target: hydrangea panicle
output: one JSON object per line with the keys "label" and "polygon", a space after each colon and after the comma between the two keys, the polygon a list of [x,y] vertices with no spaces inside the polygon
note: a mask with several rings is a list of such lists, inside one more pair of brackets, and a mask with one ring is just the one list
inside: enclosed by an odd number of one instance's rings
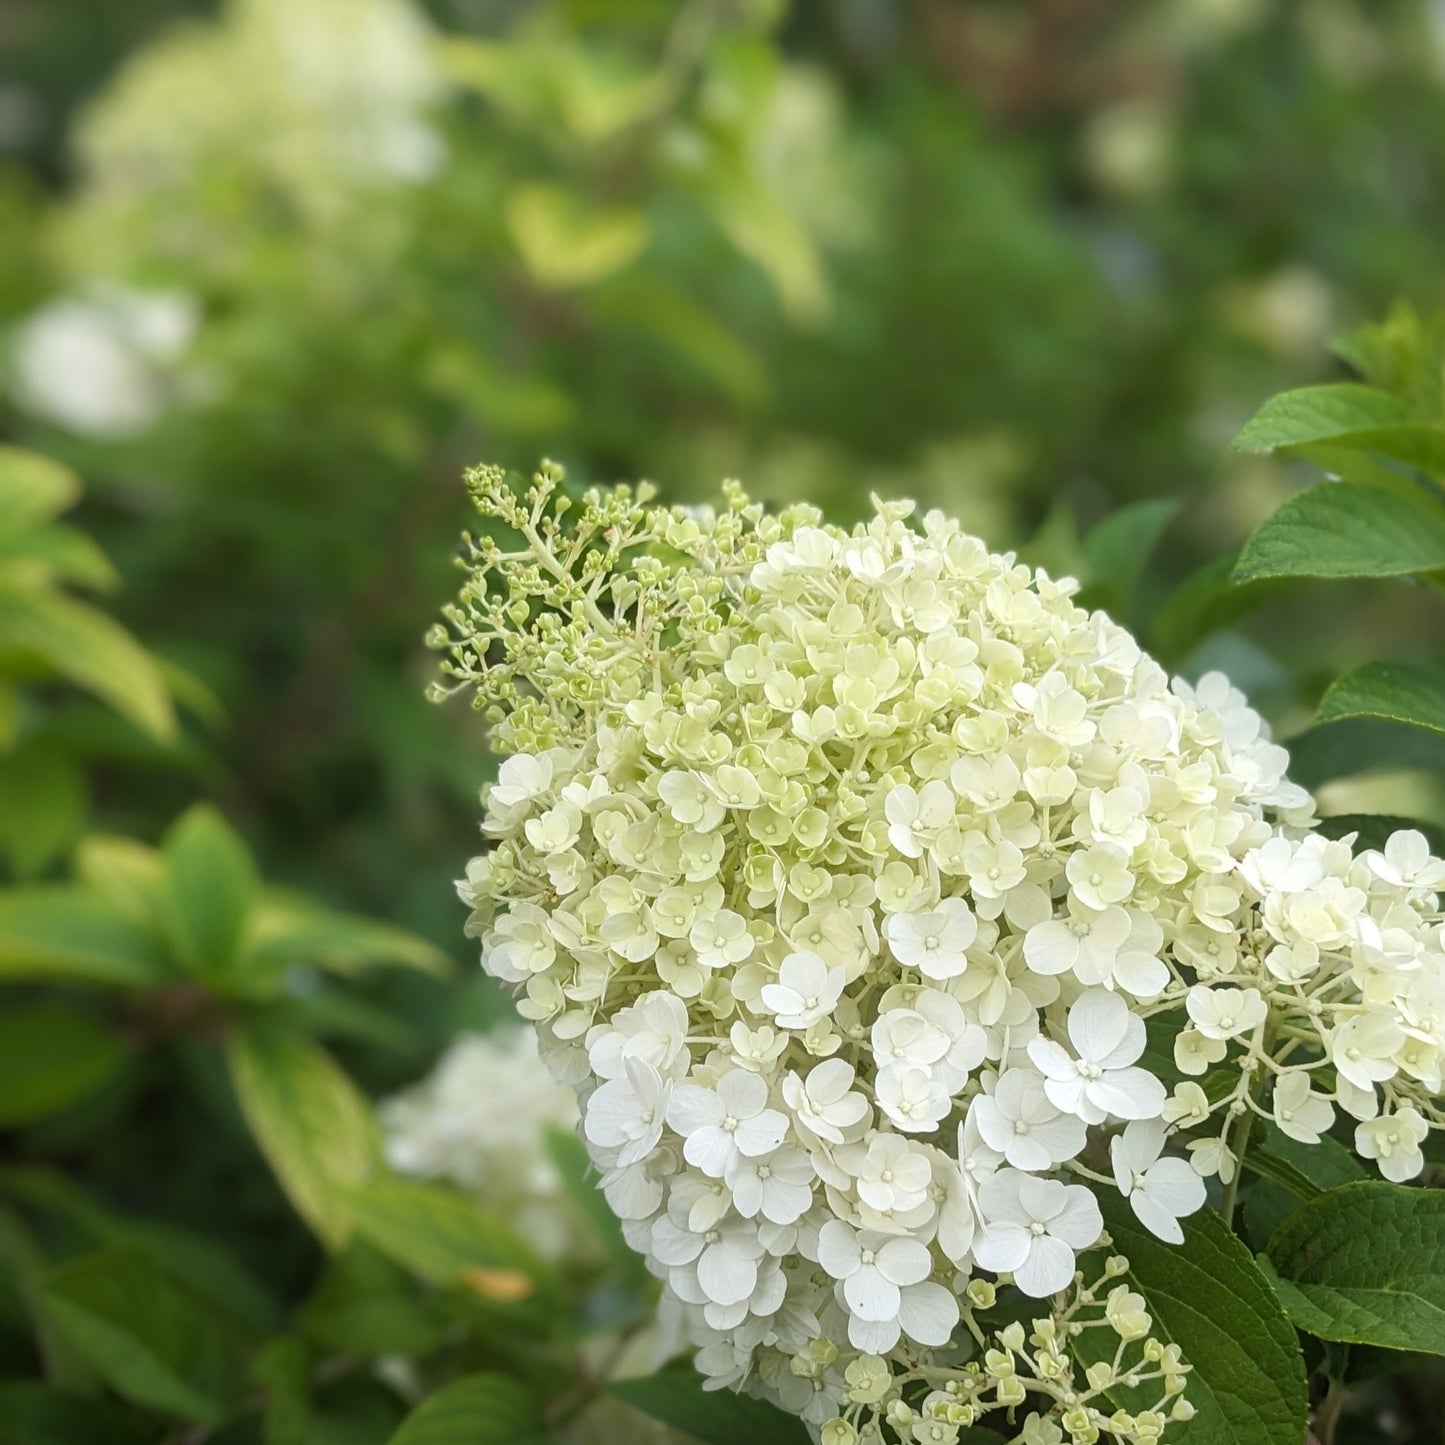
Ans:
{"label": "hydrangea panicle", "polygon": [[[1098,1199],[1116,1191],[1148,1230],[1177,1243],[1210,1178],[1232,1179],[1250,1119],[1307,1143],[1347,1115],[1358,1151],[1394,1180],[1420,1172],[1424,1134],[1445,1122],[1436,1101],[1445,1039],[1445,959],[1438,897],[1445,869],[1410,832],[1369,853],[1313,832],[1313,805],[1259,718],[1221,676],[1173,682],[1121,627],[1074,604],[1075,585],[991,552],[942,514],[876,501],[873,520],[843,531],[802,505],[771,514],[729,483],[719,510],[656,507],[646,487],[572,495],[547,463],[527,486],[485,467],[468,476],[486,530],[467,544],[468,581],[432,641],[446,653],[438,696],[466,690],[487,716],[503,768],[486,801],[487,850],[459,884],[488,969],[515,988],[553,1073],[579,1091],[584,1139],[627,1236],[684,1310],[708,1386],[757,1391],[805,1418],[830,1445],[895,1438],[948,1445],[965,1425],[1013,1418],[1017,1441],[1153,1440],[1189,1415],[1186,1362],[1159,1339],[1106,1236]],[[1130,1415],[1107,1398],[1119,1378],[1150,1389],[1152,1407]],[[1171,1089],[1145,1036],[1149,1020],[1175,1042]],[[1084,1353],[1070,1344],[1094,1328],[1118,1338]]]}

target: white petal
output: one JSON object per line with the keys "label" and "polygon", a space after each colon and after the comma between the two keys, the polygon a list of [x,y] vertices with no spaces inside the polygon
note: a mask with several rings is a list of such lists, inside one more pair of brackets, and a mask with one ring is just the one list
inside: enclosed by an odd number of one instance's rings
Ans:
{"label": "white petal", "polygon": [[1091,989],[1080,995],[1069,1009],[1067,1027],[1070,1039],[1081,1058],[1101,1062],[1125,1040],[1131,1015],[1128,1006],[1120,996],[1107,989]]}
{"label": "white petal", "polygon": [[1042,1298],[1066,1288],[1072,1280],[1075,1270],[1074,1252],[1062,1241],[1050,1235],[1034,1238],[1026,1260],[1013,1271],[1016,1285],[1026,1294],[1036,1298]]}
{"label": "white petal", "polygon": [[875,1266],[863,1265],[844,1282],[844,1295],[850,1309],[859,1318],[872,1321],[887,1321],[897,1318],[900,1305],[900,1291],[895,1284],[885,1278]]}
{"label": "white petal", "polygon": [[917,1343],[928,1346],[942,1346],[948,1342],[959,1319],[959,1304],[947,1288],[937,1282],[924,1282],[907,1287],[902,1292],[898,1318],[904,1332]]}
{"label": "white petal", "polygon": [[745,1258],[724,1241],[706,1247],[697,1263],[697,1275],[699,1283],[711,1300],[724,1305],[735,1304],[747,1299],[756,1287],[758,1270],[757,1261]]}

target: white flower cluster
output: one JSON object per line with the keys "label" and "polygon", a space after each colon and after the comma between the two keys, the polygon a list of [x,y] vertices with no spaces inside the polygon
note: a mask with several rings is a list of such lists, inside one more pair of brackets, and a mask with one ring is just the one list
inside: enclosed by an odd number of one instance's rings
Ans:
{"label": "white flower cluster", "polygon": [[382,1103],[379,1110],[387,1158],[396,1170],[412,1176],[447,1179],[472,1194],[501,1216],[525,1219],[527,1240],[547,1260],[576,1262],[596,1255],[596,1242],[568,1200],[561,1176],[545,1144],[548,1129],[575,1130],[579,1115],[574,1092],[553,1078],[541,1061],[534,1031],[514,1028],[483,1034],[467,1034],[452,1044],[428,1077]]}
{"label": "white flower cluster", "polygon": [[81,295],[60,297],[44,305],[23,322],[14,336],[10,388],[17,402],[33,414],[77,433],[103,439],[127,439],[151,427],[174,401],[196,390],[197,375],[183,370],[184,359],[200,321],[194,298],[179,292],[140,292],[104,285]]}
{"label": "white flower cluster", "polygon": [[[758,1389],[820,1428],[829,1445],[882,1436],[940,1445],[1001,1407],[1038,1406],[1020,1440],[1155,1440],[1167,1417],[1188,1418],[1184,1367],[1124,1286],[1102,1292],[1121,1267],[1079,1257],[1106,1242],[1098,1197],[1117,1189],[1147,1228],[1176,1243],[1210,1176],[1231,1177],[1257,1117],[1313,1141],[1341,1109],[1357,1122],[1356,1146],[1394,1179],[1418,1172],[1445,1043],[1445,958],[1435,892],[1445,875],[1417,835],[1399,833],[1379,855],[1310,833],[1311,799],[1284,778],[1286,756],[1223,678],[1174,684],[1123,629],[1071,602],[1073,587],[989,551],[937,512],[910,528],[911,504],[878,504],[874,520],[847,533],[800,506],[772,516],[731,488],[720,513],[659,509],[625,488],[573,500],[549,465],[522,491],[488,468],[468,478],[488,531],[470,544],[471,578],[432,641],[451,652],[443,670],[489,714],[503,762],[483,826],[494,842],[459,885],[490,972],[515,987],[551,1067],[583,1097],[583,1136],[629,1239],[687,1310],[708,1383]],[[1115,1412],[1105,1396],[1119,1376],[1159,1382],[1154,1408]],[[1114,1330],[1118,1348],[1079,1350],[1091,1325]],[[1043,1304],[1009,1314],[998,1281]]]}

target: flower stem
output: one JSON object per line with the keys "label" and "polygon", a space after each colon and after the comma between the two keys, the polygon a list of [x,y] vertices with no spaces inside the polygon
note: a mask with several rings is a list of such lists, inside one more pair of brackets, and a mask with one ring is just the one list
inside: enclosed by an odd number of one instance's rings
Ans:
{"label": "flower stem", "polygon": [[1234,1159],[1234,1172],[1225,1188],[1220,1210],[1227,1224],[1233,1229],[1237,1195],[1243,1171],[1253,1119],[1252,1112],[1246,1107],[1235,1123],[1228,1147]]}

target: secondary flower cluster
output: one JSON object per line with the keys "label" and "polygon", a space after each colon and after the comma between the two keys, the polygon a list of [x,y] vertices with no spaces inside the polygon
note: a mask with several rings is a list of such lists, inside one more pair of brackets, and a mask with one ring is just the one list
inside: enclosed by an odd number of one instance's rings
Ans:
{"label": "secondary flower cluster", "polygon": [[425,1178],[445,1178],[470,1192],[501,1217],[525,1218],[528,1241],[547,1259],[577,1263],[596,1256],[596,1241],[568,1200],[561,1176],[545,1142],[548,1129],[574,1130],[579,1116],[574,1093],[551,1076],[540,1059],[534,1031],[515,1028],[484,1034],[467,1034],[455,1041],[428,1077],[384,1101],[379,1109],[388,1160],[399,1172]]}
{"label": "secondary flower cluster", "polygon": [[[1167,1417],[1188,1418],[1184,1368],[1117,1290],[1104,1303],[1079,1256],[1106,1243],[1099,1198],[1117,1191],[1145,1227],[1175,1243],[1213,1175],[1229,1180],[1257,1115],[1298,1139],[1316,1140],[1340,1108],[1358,1122],[1356,1146],[1394,1179],[1418,1172],[1445,1040],[1445,965],[1435,891],[1445,872],[1411,833],[1364,855],[1311,833],[1312,800],[1284,777],[1286,756],[1223,678],[1173,684],[1122,628],[1073,604],[1074,586],[996,555],[937,512],[910,527],[911,504],[878,504],[874,520],[847,533],[801,505],[772,516],[731,488],[719,513],[661,509],[626,488],[573,500],[549,465],[521,492],[490,468],[468,478],[488,530],[469,542],[471,577],[436,637],[452,687],[473,689],[504,759],[483,826],[494,841],[459,885],[490,972],[515,987],[549,1064],[584,1099],[583,1136],[629,1239],[687,1311],[708,1383],[764,1391],[844,1445],[879,1433],[942,1445],[992,1409],[1036,1406],[1021,1441],[1155,1440]],[[1154,1408],[1132,1417],[1107,1399],[1119,1376],[1159,1379]],[[1084,1352],[1089,1311],[1103,1309],[1120,1347]],[[1144,1363],[1125,1364],[1125,1340],[1140,1340]]]}

